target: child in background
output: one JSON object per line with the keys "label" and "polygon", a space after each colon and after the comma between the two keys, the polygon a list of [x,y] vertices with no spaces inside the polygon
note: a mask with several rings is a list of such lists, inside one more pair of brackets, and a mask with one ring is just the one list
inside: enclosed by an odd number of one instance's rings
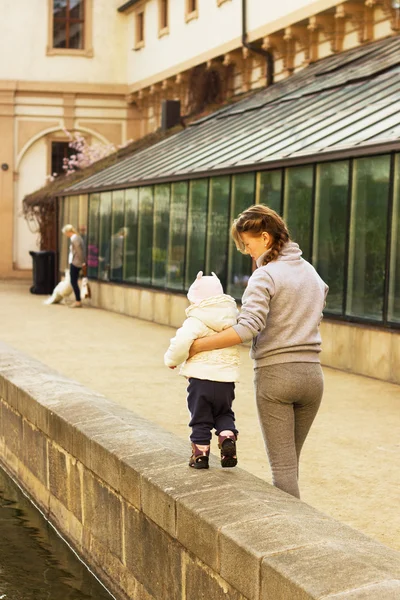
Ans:
{"label": "child in background", "polygon": [[187,296],[192,305],[186,311],[187,318],[172,340],[164,358],[165,365],[172,369],[183,362],[179,373],[188,378],[188,407],[192,417],[189,426],[193,429],[190,437],[192,444],[192,453],[188,466],[198,469],[209,469],[209,458],[212,429],[215,428],[221,455],[221,467],[233,467],[237,465],[236,442],[238,432],[235,426],[235,417],[232,407],[235,385],[239,375],[239,352],[237,346],[208,352],[202,352],[188,360],[189,349],[195,339],[212,335],[236,324],[238,312],[235,300],[231,296],[224,294],[220,281],[216,275],[206,276],[200,271],[189,289]]}

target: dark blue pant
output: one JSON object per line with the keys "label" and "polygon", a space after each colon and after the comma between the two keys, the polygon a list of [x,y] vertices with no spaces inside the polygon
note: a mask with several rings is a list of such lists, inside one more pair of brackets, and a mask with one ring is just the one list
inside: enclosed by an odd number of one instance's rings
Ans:
{"label": "dark blue pant", "polygon": [[71,262],[70,267],[70,280],[72,288],[73,288],[77,303],[81,301],[80,289],[78,283],[79,274],[80,272],[80,268],[75,266]]}
{"label": "dark blue pant", "polygon": [[238,432],[235,426],[235,416],[232,410],[232,404],[235,397],[234,391],[236,385],[232,382],[219,382],[207,380],[202,380],[194,378],[189,378],[188,393],[188,407],[191,414],[191,419],[189,426],[193,429],[190,437],[191,441],[197,444],[202,444],[206,445],[210,443],[212,435],[211,430],[215,428],[217,436],[221,431],[228,430],[234,432],[236,436]]}

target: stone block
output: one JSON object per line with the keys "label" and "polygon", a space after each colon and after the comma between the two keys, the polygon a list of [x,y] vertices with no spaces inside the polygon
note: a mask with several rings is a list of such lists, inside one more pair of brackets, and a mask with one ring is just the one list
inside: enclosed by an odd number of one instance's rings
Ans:
{"label": "stone block", "polygon": [[83,524],[85,529],[98,540],[101,545],[121,561],[123,560],[122,512],[122,506],[120,498],[104,484],[95,478],[89,471],[85,470],[83,478]]}
{"label": "stone block", "polygon": [[391,353],[391,342],[392,334],[387,331],[382,331],[377,329],[371,330],[369,338],[370,342],[370,346],[367,363],[368,375],[375,378],[382,379],[386,381],[390,381],[391,367],[390,355]]}
{"label": "stone block", "polygon": [[185,558],[185,567],[184,574],[185,578],[186,600],[248,600],[231,586],[211,569],[198,560],[194,559],[194,561],[188,554]]}
{"label": "stone block", "polygon": [[48,448],[49,472],[49,487],[51,494],[57,498],[78,520],[82,522],[81,485],[81,476],[77,462],[73,457],[65,453],[61,448],[57,448],[54,444],[49,443]]}
{"label": "stone block", "polygon": [[159,292],[154,293],[154,318],[153,320],[157,323],[165,325],[169,325],[170,305],[172,296],[173,295]]}
{"label": "stone block", "polygon": [[2,400],[1,405],[1,412],[0,435],[4,440],[4,442],[9,451],[17,457],[22,459],[23,446],[22,448],[23,432],[23,424],[21,415],[14,410],[6,403]]}
{"label": "stone block", "polygon": [[153,598],[164,598],[170,600],[182,600],[181,555],[182,550],[179,544],[142,513],[126,505],[125,510],[125,552],[127,568]]}
{"label": "stone block", "polygon": [[[351,553],[346,545],[333,543],[325,539],[313,545],[295,548],[290,551],[264,557],[261,570],[261,598],[274,598],[274,600],[287,600],[287,598],[295,598],[301,600],[315,599],[342,594],[347,598],[347,593],[351,590],[374,584],[389,578],[387,570],[383,567],[375,565],[370,550],[363,552],[362,548],[354,548]],[[400,562],[398,562],[398,571],[400,576]]]}
{"label": "stone block", "polygon": [[[285,516],[271,514],[271,516],[263,519],[253,520],[243,523],[223,527],[220,534],[221,567],[220,572],[221,576],[242,593],[248,600],[258,600],[260,588],[261,564],[263,557],[292,551],[297,548],[306,546],[320,541],[320,537],[314,534],[312,530],[304,525],[298,525]],[[270,598],[276,598],[272,594]]]}
{"label": "stone block", "polygon": [[[49,420],[50,416],[49,405],[51,406],[51,402],[46,402],[46,404],[40,402],[29,393],[21,388],[18,393],[18,412],[24,416],[24,418],[30,422],[47,435],[49,434]],[[52,403],[56,405],[56,402]]]}
{"label": "stone block", "polygon": [[400,332],[393,332],[391,335],[391,345],[389,357],[390,357],[390,379],[393,383],[400,384],[400,367],[399,369],[400,361]]}
{"label": "stone block", "polygon": [[332,341],[333,349],[331,357],[333,363],[329,366],[347,371],[350,371],[352,368],[353,350],[351,346],[351,325],[337,324],[333,330]]}
{"label": "stone block", "polygon": [[220,482],[219,486],[213,485],[211,489],[203,489],[198,484],[198,490],[189,495],[185,495],[177,501],[177,538],[183,546],[192,552],[211,568],[219,573],[221,566],[220,539],[220,533],[225,527],[234,524],[240,525],[250,520],[259,519],[272,514],[267,504],[262,502],[254,502],[245,494],[229,483],[225,486]]}
{"label": "stone block", "polygon": [[361,589],[350,590],[343,593],[333,595],[329,597],[329,600],[397,600],[400,596],[400,580],[387,580],[378,583],[362,587]]}
{"label": "stone block", "polygon": [[124,313],[129,316],[134,317],[138,317],[140,310],[140,295],[141,291],[137,288],[126,287],[125,302]]}
{"label": "stone block", "polygon": [[23,462],[31,472],[43,485],[48,486],[47,473],[47,439],[41,431],[35,428],[26,421],[23,421],[23,431],[22,435],[23,453]]}
{"label": "stone block", "polygon": [[172,295],[170,303],[170,313],[169,326],[176,328],[182,327],[181,326],[186,317],[185,309],[189,307],[189,301],[185,295],[180,296],[176,295]]}
{"label": "stone block", "polygon": [[118,285],[114,283],[112,286],[113,293],[112,306],[112,310],[120,314],[124,314],[125,308],[124,286]]}
{"label": "stone block", "polygon": [[141,289],[140,292],[139,308],[139,312],[138,317],[143,320],[152,321],[154,320],[154,301],[155,293],[149,290]]}

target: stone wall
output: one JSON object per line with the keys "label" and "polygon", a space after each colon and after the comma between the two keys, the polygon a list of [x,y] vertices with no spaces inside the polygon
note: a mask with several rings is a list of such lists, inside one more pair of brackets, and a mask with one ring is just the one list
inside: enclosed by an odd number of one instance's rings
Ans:
{"label": "stone wall", "polygon": [[[400,384],[400,330],[386,330],[381,328],[326,319],[321,322],[321,331],[323,339],[323,349],[321,357],[323,365],[354,373],[372,377],[394,383]],[[174,294],[136,287],[126,286],[95,281],[91,281],[90,285],[93,293],[92,302],[93,306],[174,327],[178,327],[183,323],[188,302],[185,295]]]}
{"label": "stone wall", "polygon": [[187,465],[188,445],[150,422],[0,343],[0,457],[2,465],[30,495],[46,515],[119,600],[302,600],[328,598],[335,600],[388,600],[400,597],[400,554],[343,525],[240,469],[221,469],[214,458],[209,471],[193,471]]}

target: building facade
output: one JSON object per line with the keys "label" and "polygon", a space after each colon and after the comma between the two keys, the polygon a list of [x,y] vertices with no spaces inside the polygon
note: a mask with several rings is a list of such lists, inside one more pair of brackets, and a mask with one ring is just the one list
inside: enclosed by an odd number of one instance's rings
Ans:
{"label": "building facade", "polygon": [[180,99],[182,116],[199,115],[273,81],[279,82],[321,58],[392,35],[399,28],[399,14],[391,0],[360,0],[349,2],[334,0],[289,0],[284,3],[268,3],[263,0],[83,0],[23,0],[24,9],[9,0],[5,0],[4,15],[0,25],[0,48],[3,58],[0,68],[0,137],[2,141],[0,164],[0,234],[3,242],[0,258],[0,277],[26,277],[31,265],[29,250],[37,250],[37,235],[21,215],[21,205],[23,197],[44,184],[47,176],[62,169],[62,159],[68,155],[68,139],[64,130],[80,132],[93,142],[120,145],[154,131],[161,125],[161,100]]}

